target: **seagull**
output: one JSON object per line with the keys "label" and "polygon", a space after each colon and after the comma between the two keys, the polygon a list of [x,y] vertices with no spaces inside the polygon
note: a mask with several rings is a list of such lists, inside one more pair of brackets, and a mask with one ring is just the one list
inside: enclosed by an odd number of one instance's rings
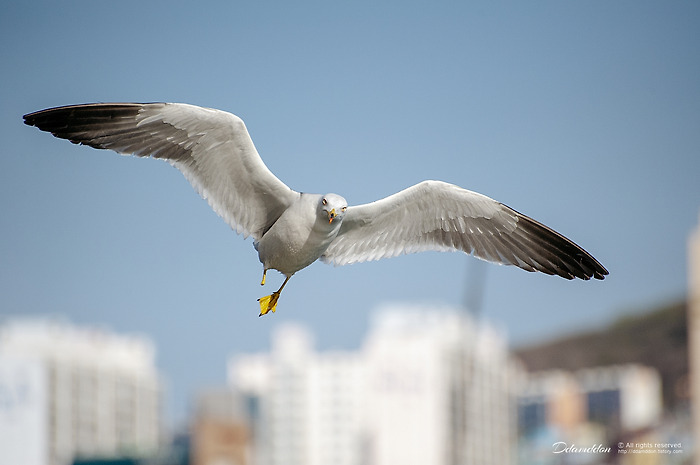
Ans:
{"label": "seagull", "polygon": [[592,255],[556,231],[484,195],[442,181],[426,180],[387,197],[370,203],[350,206],[342,196],[332,193],[323,195],[298,192],[287,186],[268,169],[259,155],[242,119],[228,112],[180,103],[91,103],[50,108],[25,115],[24,122],[72,143],[116,151],[121,154],[163,159],[181,171],[196,190],[236,233],[252,237],[263,269],[262,286],[269,269],[279,270],[285,277],[281,287],[270,295],[258,299],[261,316],[275,311],[282,290],[293,275],[318,260],[335,266],[368,261],[423,251],[460,251],[497,264],[513,265],[530,272],[536,271],[569,279],[603,279],[609,273]]}

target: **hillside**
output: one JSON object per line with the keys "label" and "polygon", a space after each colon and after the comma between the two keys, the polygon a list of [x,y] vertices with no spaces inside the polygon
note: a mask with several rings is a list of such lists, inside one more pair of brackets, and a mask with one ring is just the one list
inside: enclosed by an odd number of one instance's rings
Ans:
{"label": "hillside", "polygon": [[662,377],[664,401],[667,407],[673,407],[687,396],[688,353],[687,348],[687,314],[685,302],[678,302],[640,315],[623,317],[604,329],[583,333],[540,345],[521,348],[515,351],[516,356],[521,359],[529,371],[556,369],[575,370],[587,367],[634,363],[642,364],[656,368]]}

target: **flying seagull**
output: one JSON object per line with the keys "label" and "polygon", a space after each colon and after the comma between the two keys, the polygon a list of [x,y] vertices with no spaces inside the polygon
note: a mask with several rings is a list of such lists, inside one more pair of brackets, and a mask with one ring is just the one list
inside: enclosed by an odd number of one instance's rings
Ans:
{"label": "flying seagull", "polygon": [[563,235],[491,198],[441,181],[427,180],[380,200],[351,207],[341,195],[330,193],[323,195],[297,192],[288,187],[267,168],[258,154],[244,123],[240,118],[228,112],[179,103],[94,103],[51,108],[25,115],[24,122],[74,143],[138,156],[164,159],[181,171],[202,197],[237,233],[252,237],[263,268],[262,285],[268,270],[276,269],[286,277],[278,290],[260,299],[260,316],[275,311],[281,291],[295,273],[318,260],[336,265],[344,265],[430,250],[442,251],[459,250],[485,260],[572,279],[602,279],[609,273],[594,257]]}

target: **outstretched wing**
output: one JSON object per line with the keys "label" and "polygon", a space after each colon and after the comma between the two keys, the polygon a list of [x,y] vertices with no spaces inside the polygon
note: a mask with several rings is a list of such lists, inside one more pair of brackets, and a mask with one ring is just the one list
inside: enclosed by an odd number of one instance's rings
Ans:
{"label": "outstretched wing", "polygon": [[273,175],[260,158],[242,120],[236,116],[227,112],[184,104],[168,103],[98,103],[52,108],[25,115],[25,123],[77,144],[82,144],[101,149],[110,149],[120,153],[164,159],[179,169],[211,207],[237,232],[258,239],[299,195]]}
{"label": "outstretched wing", "polygon": [[349,207],[343,221],[340,232],[321,258],[325,262],[341,265],[396,256],[403,254],[431,250],[443,251],[460,250],[492,262],[517,266],[528,271],[537,271],[570,279],[602,279],[609,273],[595,258],[570,240],[544,225],[488,197],[447,183],[436,181],[425,181],[388,197],[368,204]]}

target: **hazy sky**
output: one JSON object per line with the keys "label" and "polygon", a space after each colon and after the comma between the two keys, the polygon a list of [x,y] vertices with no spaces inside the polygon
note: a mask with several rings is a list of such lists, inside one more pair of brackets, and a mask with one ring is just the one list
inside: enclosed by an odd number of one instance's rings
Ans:
{"label": "hazy sky", "polygon": [[[684,296],[686,285],[686,242],[700,211],[700,10],[698,2],[593,1],[585,2],[435,2],[420,2],[92,2],[6,2],[0,15],[0,119],[3,143],[0,177],[0,317],[47,314],[65,315],[74,322],[149,335],[157,345],[159,366],[168,382],[168,414],[181,421],[196,388],[224,383],[226,357],[238,351],[266,350],[271,328],[290,319],[311,326],[320,348],[353,348],[359,345],[371,311],[381,303],[399,301],[462,305],[468,290],[484,279],[482,315],[519,344],[602,324],[622,314]],[[428,253],[338,268],[316,263],[293,278],[282,295],[277,314],[259,319],[256,299],[278,288],[282,275],[271,273],[266,288],[259,285],[262,270],[249,238],[246,242],[217,217],[177,171],[161,161],[136,159],[72,145],[22,124],[21,115],[47,107],[97,101],[178,101],[223,109],[242,116],[267,166],[294,190],[340,193],[353,205],[378,199],[427,178],[445,180],[493,197],[561,232],[591,252],[612,273],[604,282],[577,282],[478,262],[461,254]]]}

